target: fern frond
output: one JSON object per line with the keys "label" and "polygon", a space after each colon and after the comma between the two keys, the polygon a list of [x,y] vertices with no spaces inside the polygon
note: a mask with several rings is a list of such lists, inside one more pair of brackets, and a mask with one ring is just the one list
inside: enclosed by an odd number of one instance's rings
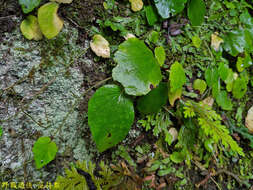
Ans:
{"label": "fern frond", "polygon": [[230,135],[228,130],[225,125],[222,125],[221,120],[222,120],[221,116],[214,111],[211,107],[203,103],[202,102],[198,103],[192,101],[188,101],[185,105],[184,110],[184,114],[186,118],[189,117],[194,117],[193,111],[197,115],[198,123],[206,136],[211,137],[215,143],[221,142],[224,146],[225,148],[229,148],[230,147],[232,151],[237,153],[242,156],[244,156],[243,150],[242,149],[237,143]]}
{"label": "fern frond", "polygon": [[80,169],[85,172],[91,177],[92,181],[95,185],[97,188],[97,190],[101,190],[98,178],[96,178],[93,174],[95,168],[95,164],[93,164],[90,162],[84,162],[86,161],[80,162],[79,161],[76,163],[76,167],[72,166],[71,169],[66,169],[65,172],[66,176],[58,176],[56,180],[56,181],[59,185],[59,190],[90,190],[90,188],[86,178],[78,172],[76,168]]}

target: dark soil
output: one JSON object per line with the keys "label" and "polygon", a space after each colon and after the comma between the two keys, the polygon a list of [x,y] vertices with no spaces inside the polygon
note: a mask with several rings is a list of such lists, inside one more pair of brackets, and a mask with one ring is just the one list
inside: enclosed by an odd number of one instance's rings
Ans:
{"label": "dark soil", "polygon": [[2,38],[5,32],[12,32],[16,27],[17,23],[14,18],[16,17],[14,16],[20,16],[21,14],[21,9],[19,5],[17,0],[7,0],[9,1],[4,0],[0,0],[0,43],[2,40]]}

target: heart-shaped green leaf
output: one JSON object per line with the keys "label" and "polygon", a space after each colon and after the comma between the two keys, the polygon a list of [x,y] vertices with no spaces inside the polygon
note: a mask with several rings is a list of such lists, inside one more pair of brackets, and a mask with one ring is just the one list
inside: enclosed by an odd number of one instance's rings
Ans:
{"label": "heart-shaped green leaf", "polygon": [[183,10],[187,1],[188,0],[154,0],[156,6],[159,14],[160,14],[162,18],[168,18],[175,15]]}
{"label": "heart-shaped green leaf", "polygon": [[38,6],[39,6],[41,0],[19,0],[19,4],[21,5],[22,10],[24,13],[28,13],[32,11],[32,10]]}
{"label": "heart-shaped green leaf", "polygon": [[132,95],[139,96],[144,95],[151,91],[152,87],[156,87],[161,81],[162,77],[159,65],[152,52],[149,48],[147,48],[143,41],[136,38],[131,38],[124,42],[120,45],[118,50],[115,54],[114,60],[119,64],[113,69],[112,73],[113,79],[121,83],[124,87],[127,94]]}
{"label": "heart-shaped green leaf", "polygon": [[43,39],[41,38],[43,37],[39,27],[38,21],[36,17],[32,15],[30,15],[24,20],[23,20],[20,26],[21,31],[22,33],[25,37],[26,38],[30,40],[32,39],[37,40]]}
{"label": "heart-shaped green leaf", "polygon": [[188,17],[190,20],[192,25],[195,26],[199,26],[204,22],[204,18],[206,11],[206,9],[205,4],[203,0],[190,0],[188,4],[188,10],[187,8]]}
{"label": "heart-shaped green leaf", "polygon": [[154,89],[146,95],[142,97],[139,98],[137,102],[137,108],[141,113],[148,114],[155,113],[159,111],[162,106],[166,104],[168,98],[167,96],[168,88],[166,83],[160,83],[158,87]]}
{"label": "heart-shaped green leaf", "polygon": [[36,163],[36,168],[39,169],[46,165],[54,159],[58,150],[57,145],[48,137],[40,137],[35,143],[32,150],[34,155],[35,165]]}
{"label": "heart-shaped green leaf", "polygon": [[88,123],[90,127],[93,138],[96,144],[99,151],[102,152],[109,148],[114,146],[125,138],[129,131],[134,120],[134,111],[133,102],[129,98],[124,95],[123,90],[119,86],[115,85],[105,85],[97,90],[96,92],[89,101],[88,106]]}
{"label": "heart-shaped green leaf", "polygon": [[43,34],[46,38],[50,39],[55,37],[61,30],[63,26],[63,21],[58,17],[57,12],[59,6],[60,5],[54,2],[50,2],[52,3],[48,3],[39,8],[38,13],[38,20],[40,28]]}

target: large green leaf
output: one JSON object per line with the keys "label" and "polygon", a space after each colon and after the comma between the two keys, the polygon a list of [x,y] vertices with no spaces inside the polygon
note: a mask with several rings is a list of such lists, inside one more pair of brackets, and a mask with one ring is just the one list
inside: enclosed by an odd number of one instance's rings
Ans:
{"label": "large green leaf", "polygon": [[224,38],[224,43],[223,45],[225,50],[233,56],[237,56],[239,53],[243,53],[246,50],[250,52],[252,51],[252,37],[250,32],[248,29],[244,29],[240,28],[240,29],[229,32],[228,32]]}
{"label": "large green leaf", "polygon": [[159,14],[164,18],[168,18],[175,15],[176,14],[181,12],[184,8],[187,1],[188,0],[154,0],[156,6]]}
{"label": "large green leaf", "polygon": [[124,42],[120,45],[118,50],[115,54],[114,60],[119,64],[113,69],[112,73],[113,79],[121,83],[124,87],[127,94],[137,96],[144,95],[151,91],[151,89],[159,84],[162,78],[162,77],[159,65],[152,52],[149,48],[147,48],[143,41],[136,38],[131,38]]}
{"label": "large green leaf", "polygon": [[61,30],[63,26],[63,21],[58,17],[57,12],[59,6],[60,5],[54,2],[49,2],[51,3],[47,3],[40,7],[38,11],[38,20],[41,31],[46,38],[50,39],[56,36]]}
{"label": "large green leaf", "polygon": [[35,165],[36,163],[36,168],[39,169],[46,165],[54,159],[56,154],[58,150],[57,145],[48,137],[40,137],[35,143],[33,148],[32,150],[34,155]]}
{"label": "large green leaf", "polygon": [[163,105],[165,105],[168,99],[167,92],[168,94],[168,90],[167,83],[160,83],[158,87],[154,89],[146,95],[142,97],[139,98],[137,102],[137,109],[141,112],[145,114],[149,114],[158,112]]}
{"label": "large green leaf", "polygon": [[125,138],[129,131],[134,120],[134,111],[133,102],[129,98],[124,95],[123,90],[119,86],[115,85],[105,85],[97,90],[96,92],[89,101],[88,106],[88,123],[90,127],[93,138],[96,144],[99,151],[102,152],[109,148],[114,146]]}
{"label": "large green leaf", "polygon": [[251,34],[251,38],[253,38],[253,19],[252,17],[246,9],[240,16],[240,21],[246,26],[248,30]]}
{"label": "large green leaf", "polygon": [[188,17],[190,20],[192,25],[195,26],[199,26],[204,22],[204,18],[206,11],[206,9],[205,4],[203,0],[190,0],[188,4],[188,7],[187,11]]}
{"label": "large green leaf", "polygon": [[19,0],[19,4],[21,5],[22,10],[24,13],[28,13],[32,11],[32,10],[38,6],[39,6],[41,0]]}
{"label": "large green leaf", "polygon": [[175,62],[175,63],[171,65],[170,72],[169,80],[170,82],[170,90],[171,92],[175,92],[176,90],[181,89],[184,84],[185,84],[186,80],[186,78],[184,70],[182,66],[179,62]]}

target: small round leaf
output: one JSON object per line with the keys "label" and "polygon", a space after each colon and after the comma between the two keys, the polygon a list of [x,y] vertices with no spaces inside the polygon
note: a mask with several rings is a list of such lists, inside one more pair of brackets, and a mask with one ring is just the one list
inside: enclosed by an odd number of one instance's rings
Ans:
{"label": "small round leaf", "polygon": [[88,122],[94,140],[96,144],[99,151],[102,152],[109,148],[114,146],[125,138],[129,131],[134,120],[134,111],[133,102],[127,97],[123,94],[123,90],[117,85],[105,85],[97,90],[96,92],[89,101],[88,106]]}
{"label": "small round leaf", "polygon": [[47,3],[40,7],[38,11],[38,20],[40,28],[43,34],[46,38],[51,39],[58,35],[58,34],[61,30],[63,26],[63,21],[58,17],[57,12],[59,6],[60,5],[54,2],[49,2],[51,3]]}
{"label": "small round leaf", "polygon": [[143,1],[141,0],[129,0],[131,4],[131,9],[135,12],[140,11],[143,7]]}
{"label": "small round leaf", "polygon": [[38,21],[36,17],[32,15],[30,15],[24,20],[23,20],[20,26],[21,31],[25,38],[29,39],[30,40],[34,39],[35,40],[39,40],[43,38],[41,37],[43,37],[39,27]]}
{"label": "small round leaf", "polygon": [[96,34],[98,35],[94,35],[92,41],[90,43],[91,48],[94,53],[98,56],[100,56],[104,58],[109,58],[110,56],[110,50],[109,43],[103,36]]}
{"label": "small round leaf", "polygon": [[196,79],[193,84],[193,87],[194,89],[199,91],[201,95],[202,94],[203,94],[206,89],[207,85],[205,81],[200,79]]}

